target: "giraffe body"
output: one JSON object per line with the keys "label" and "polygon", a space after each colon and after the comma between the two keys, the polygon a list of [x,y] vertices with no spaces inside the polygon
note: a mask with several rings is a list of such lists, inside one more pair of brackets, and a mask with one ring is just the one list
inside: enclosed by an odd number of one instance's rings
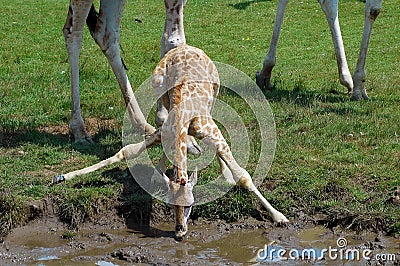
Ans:
{"label": "giraffe body", "polygon": [[169,179],[165,174],[165,165],[159,168],[168,188],[167,203],[173,210],[175,215],[175,231],[176,237],[179,241],[187,232],[187,222],[194,199],[192,191],[197,179],[196,170],[189,178],[187,172],[187,153],[186,140],[188,135],[198,138],[215,150],[221,167],[221,172],[228,182],[233,182],[253,192],[263,205],[270,213],[275,222],[288,222],[287,218],[273,207],[263,196],[254,185],[248,172],[238,165],[232,154],[229,146],[211,116],[212,108],[219,89],[219,78],[217,70],[214,64],[201,49],[182,44],[167,53],[161,60],[153,72],[152,83],[154,91],[161,100],[162,105],[169,111],[168,116],[163,125],[141,143],[131,144],[124,147],[115,155],[95,165],[63,175],[63,179],[67,180],[79,175],[88,173],[124,159],[133,159],[150,146],[163,142],[164,146],[164,153],[161,162],[165,163],[166,152],[171,151],[173,155],[174,175]]}

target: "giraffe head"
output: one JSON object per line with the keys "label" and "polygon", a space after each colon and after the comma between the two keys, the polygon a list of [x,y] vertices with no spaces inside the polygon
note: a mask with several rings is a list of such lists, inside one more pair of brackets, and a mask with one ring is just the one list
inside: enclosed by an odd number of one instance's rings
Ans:
{"label": "giraffe head", "polygon": [[174,213],[175,221],[175,236],[176,240],[181,241],[186,234],[188,229],[187,222],[190,215],[193,203],[194,203],[193,188],[197,181],[197,168],[190,176],[187,183],[183,184],[179,183],[176,183],[174,178],[170,179],[164,174],[163,175],[168,188],[167,200],[166,201],[168,206],[171,207]]}

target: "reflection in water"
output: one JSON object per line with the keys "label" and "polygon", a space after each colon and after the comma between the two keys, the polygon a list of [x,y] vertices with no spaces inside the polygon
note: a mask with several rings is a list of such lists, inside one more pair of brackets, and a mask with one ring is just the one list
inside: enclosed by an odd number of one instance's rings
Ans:
{"label": "reflection in water", "polygon": [[110,262],[104,261],[99,261],[95,263],[97,264],[95,265],[100,266],[116,266],[118,265]]}

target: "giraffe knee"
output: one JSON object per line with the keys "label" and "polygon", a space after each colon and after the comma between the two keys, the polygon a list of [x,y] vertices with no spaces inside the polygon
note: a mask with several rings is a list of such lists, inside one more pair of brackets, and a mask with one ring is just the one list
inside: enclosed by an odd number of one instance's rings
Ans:
{"label": "giraffe knee", "polygon": [[368,0],[366,1],[365,12],[365,17],[368,17],[371,21],[375,21],[375,20],[380,13],[382,5],[382,1],[381,0],[375,1]]}
{"label": "giraffe knee", "polygon": [[239,179],[238,183],[241,187],[245,188],[250,191],[254,191],[255,187],[251,178],[249,174],[248,174],[246,170],[245,173]]}
{"label": "giraffe knee", "polygon": [[114,30],[102,30],[102,27],[98,27],[92,34],[93,38],[98,46],[102,50],[105,55],[111,56],[115,55],[119,52],[120,48],[119,39],[119,32]]}
{"label": "giraffe knee", "polygon": [[374,21],[375,21],[375,20],[380,13],[381,8],[380,7],[376,8],[377,7],[373,7],[369,9],[371,10],[370,11],[369,18]]}

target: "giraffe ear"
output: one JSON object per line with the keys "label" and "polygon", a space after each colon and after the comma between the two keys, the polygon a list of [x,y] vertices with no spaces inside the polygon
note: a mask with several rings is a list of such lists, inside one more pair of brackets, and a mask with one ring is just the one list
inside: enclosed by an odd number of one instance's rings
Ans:
{"label": "giraffe ear", "polygon": [[195,186],[197,182],[197,176],[198,178],[197,174],[198,170],[196,166],[194,173],[193,171],[189,178],[189,182],[193,185],[191,186]]}

